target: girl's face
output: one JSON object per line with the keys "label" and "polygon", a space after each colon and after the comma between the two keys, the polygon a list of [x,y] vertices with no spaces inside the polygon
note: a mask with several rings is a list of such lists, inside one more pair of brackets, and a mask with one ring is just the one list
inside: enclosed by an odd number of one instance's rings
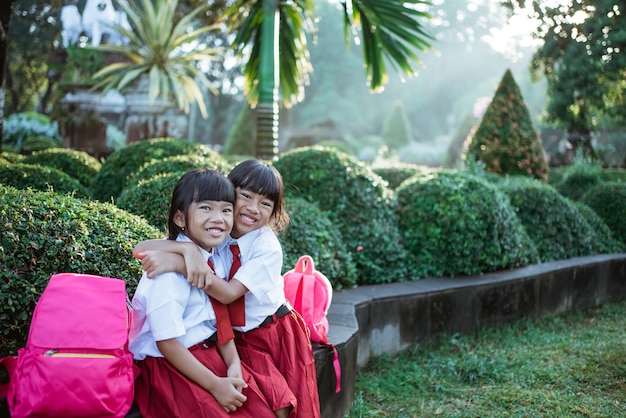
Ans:
{"label": "girl's face", "polygon": [[230,202],[222,201],[202,201],[200,202],[193,202],[189,207],[187,219],[185,219],[184,215],[180,210],[176,214],[175,221],[178,226],[185,229],[184,232],[189,238],[201,247],[208,251],[217,246],[229,236],[233,227],[233,206]]}
{"label": "girl's face", "polygon": [[274,207],[274,202],[265,196],[237,186],[236,191],[236,199],[234,211],[234,224],[231,236],[235,238],[239,238],[245,234],[260,228],[268,224],[273,213]]}

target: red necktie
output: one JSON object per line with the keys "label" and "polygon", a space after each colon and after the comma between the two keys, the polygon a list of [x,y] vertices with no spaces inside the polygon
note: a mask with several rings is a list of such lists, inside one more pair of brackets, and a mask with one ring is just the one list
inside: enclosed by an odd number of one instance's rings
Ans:
{"label": "red necktie", "polygon": [[[216,325],[217,331],[218,345],[222,345],[234,338],[234,334],[231,323],[229,315],[229,311],[228,307],[209,295],[209,299],[212,305],[215,312],[216,318]],[[214,270],[214,266],[210,258],[208,261],[208,265]]]}
{"label": "red necktie", "polygon": [[[234,326],[245,326],[245,296],[241,296],[241,297],[234,301],[228,305],[228,309],[230,317],[231,324]],[[230,245],[230,249],[233,255],[233,261],[230,270],[228,280],[230,281],[234,276],[237,271],[241,265],[241,261],[239,256],[240,250],[237,244]]]}

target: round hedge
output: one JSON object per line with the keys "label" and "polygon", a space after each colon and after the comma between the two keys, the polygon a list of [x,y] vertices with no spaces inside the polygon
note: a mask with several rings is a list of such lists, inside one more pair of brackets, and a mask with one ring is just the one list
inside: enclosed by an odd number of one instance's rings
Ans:
{"label": "round hedge", "polygon": [[417,259],[423,274],[431,276],[473,275],[500,269],[524,266],[539,261],[534,245],[526,233],[506,195],[498,190],[497,186],[473,175],[444,171],[427,176],[416,176],[403,183],[397,191],[400,225],[407,247]]}
{"label": "round hedge", "polygon": [[131,175],[136,172],[146,163],[152,160],[158,160],[179,155],[200,155],[218,157],[218,153],[205,145],[172,138],[157,138],[133,143],[113,153],[104,161],[100,170],[91,183],[92,198],[102,201],[109,201],[118,197],[127,184]]}
{"label": "round hedge", "polygon": [[23,162],[24,158],[26,158],[26,156],[25,155],[13,152],[2,151],[0,157],[7,161],[11,163],[14,163]]}
{"label": "round hedge", "polygon": [[0,286],[0,356],[15,354],[17,349],[25,344],[31,317],[36,303],[51,275],[62,272],[86,273],[119,278],[127,281],[129,293],[133,291],[142,272],[140,263],[132,257],[132,248],[138,241],[160,237],[160,233],[141,219],[117,208],[113,205],[76,199],[66,195],[0,186],[0,221],[3,231],[0,252],[1,275]]}
{"label": "round hedge", "polygon": [[147,180],[160,174],[166,174],[176,172],[186,172],[193,169],[200,168],[206,168],[215,169],[227,174],[232,167],[224,158],[216,153],[215,155],[180,155],[166,158],[159,160],[153,160],[143,165],[138,172],[131,174],[128,184],[136,184],[143,180]]}
{"label": "round hedge", "polygon": [[171,197],[174,187],[178,181],[186,171],[157,175],[145,181],[140,181],[137,185],[132,185],[124,189],[122,193],[116,201],[116,206],[127,211],[143,218],[149,223],[164,233],[166,229]]}
{"label": "round hedge", "polygon": [[348,288],[356,286],[357,271],[351,255],[347,250],[339,231],[325,213],[319,209],[318,205],[299,198],[288,197],[286,201],[286,207],[290,215],[290,222],[287,228],[279,234],[284,256],[283,273],[293,268],[298,260],[303,255],[310,255],[314,261],[315,269],[321,272],[330,280],[334,289]]}
{"label": "round hedge", "polygon": [[81,184],[78,180],[59,170],[54,168],[20,163],[10,164],[0,165],[0,183],[20,189],[26,189],[30,188],[42,191],[53,191],[57,193],[73,194],[76,198],[89,198],[89,192],[87,188]]}
{"label": "round hedge", "polygon": [[432,168],[415,165],[399,163],[393,166],[380,166],[372,168],[374,172],[388,182],[388,187],[393,190],[397,189],[402,182],[416,174],[423,174],[433,172]]}
{"label": "round hedge", "polygon": [[596,240],[594,246],[600,254],[605,254],[623,252],[626,246],[621,242],[615,239],[613,233],[604,221],[595,211],[585,204],[580,202],[573,202],[574,204],[595,233]]}
{"label": "round hedge", "polygon": [[516,207],[518,215],[526,230],[535,243],[542,262],[566,259],[579,256],[598,254],[602,252],[602,247],[600,243],[609,238],[599,236],[600,231],[593,230],[584,216],[570,199],[565,198],[552,187],[542,182],[516,177],[512,177],[501,183],[500,187],[509,197],[512,205]]}
{"label": "round hedge", "polygon": [[588,191],[583,197],[581,201],[592,209],[602,218],[613,234],[616,239],[623,243],[626,243],[626,222],[623,221],[626,219],[626,183],[616,182],[607,182],[599,185]]}
{"label": "round hedge", "polygon": [[100,161],[86,152],[64,148],[54,148],[36,152],[24,159],[23,163],[45,166],[55,168],[78,180],[83,186],[88,187],[92,179],[98,172],[102,165]]}
{"label": "round hedge", "polygon": [[285,183],[285,191],[288,196],[299,197],[311,202],[317,202],[321,210],[325,211],[341,233],[346,247],[356,264],[358,275],[358,284],[371,284],[405,280],[415,278],[414,263],[403,244],[397,221],[396,201],[392,191],[386,187],[384,180],[373,172],[368,166],[351,156],[333,149],[320,147],[303,147],[283,153],[274,164],[282,175]]}
{"label": "round hedge", "polygon": [[601,181],[598,173],[594,173],[578,171],[577,172],[573,172],[566,175],[561,182],[557,183],[555,187],[558,192],[565,197],[566,197],[575,201],[580,201],[585,193],[595,186],[599,184]]}

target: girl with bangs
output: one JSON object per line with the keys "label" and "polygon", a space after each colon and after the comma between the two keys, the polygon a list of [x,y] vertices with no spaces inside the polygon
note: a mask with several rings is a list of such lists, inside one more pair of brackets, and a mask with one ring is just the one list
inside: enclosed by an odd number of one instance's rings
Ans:
{"label": "girl with bangs", "polygon": [[[281,174],[272,165],[251,158],[240,163],[227,175],[235,187],[234,223],[230,239],[223,242],[216,250],[217,258],[225,270],[230,272],[228,276],[222,276],[202,262],[196,249],[188,245],[158,240],[144,241],[135,247],[133,254],[142,261],[142,265],[149,277],[167,271],[175,270],[186,276],[189,283],[204,290],[211,296],[228,306],[235,334],[235,343],[242,359],[260,374],[271,375],[272,365],[278,370],[295,396],[289,405],[280,405],[290,410],[289,417],[310,418],[320,418],[320,409],[314,358],[308,329],[302,317],[288,305],[284,293],[284,284],[281,272],[283,256],[282,249],[275,233],[287,225],[289,217],[284,207],[284,188]],[[259,387],[273,407],[279,406],[272,400],[271,378],[266,385],[258,376]],[[268,368],[267,357],[272,363]]]}

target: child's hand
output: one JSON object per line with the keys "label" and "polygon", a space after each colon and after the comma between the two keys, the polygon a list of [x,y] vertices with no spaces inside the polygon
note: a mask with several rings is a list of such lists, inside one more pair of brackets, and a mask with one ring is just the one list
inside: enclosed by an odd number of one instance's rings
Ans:
{"label": "child's hand", "polygon": [[[228,368],[227,372],[227,376],[229,377],[236,378],[243,381],[243,375],[240,362],[233,362]],[[246,386],[247,388],[247,386],[244,382],[244,385],[236,386],[237,390],[241,393]]]}
{"label": "child's hand", "polygon": [[200,252],[196,250],[197,251],[187,251],[184,253],[184,257],[187,274],[188,283],[192,286],[204,289],[210,286],[212,279],[216,279],[217,277]]}
{"label": "child's hand", "polygon": [[247,398],[242,392],[237,389],[240,387],[247,387],[247,385],[243,379],[228,377],[218,378],[218,382],[212,387],[211,393],[220,404],[226,412],[232,412],[243,405]]}
{"label": "child's hand", "polygon": [[179,259],[178,255],[166,252],[154,250],[148,250],[138,255],[141,261],[142,268],[147,274],[148,278],[152,278],[160,274],[168,272],[179,272],[176,266]]}

